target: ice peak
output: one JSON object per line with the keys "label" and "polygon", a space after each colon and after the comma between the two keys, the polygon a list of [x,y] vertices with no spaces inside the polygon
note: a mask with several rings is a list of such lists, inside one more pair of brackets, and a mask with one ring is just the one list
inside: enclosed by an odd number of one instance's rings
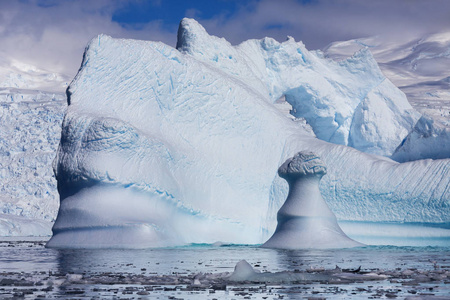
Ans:
{"label": "ice peak", "polygon": [[223,38],[219,38],[215,36],[209,35],[205,28],[200,24],[196,20],[188,18],[183,18],[180,23],[177,34],[177,42],[176,47],[179,51],[191,53],[196,52],[202,52],[202,48],[208,47],[208,45],[212,45],[216,44],[220,45],[224,44],[224,46],[232,46]]}

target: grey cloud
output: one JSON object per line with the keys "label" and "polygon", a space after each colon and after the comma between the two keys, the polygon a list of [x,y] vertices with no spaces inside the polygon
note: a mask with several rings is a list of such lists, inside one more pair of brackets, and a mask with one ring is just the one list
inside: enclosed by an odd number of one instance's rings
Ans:
{"label": "grey cloud", "polygon": [[[450,0],[379,0],[375,1],[355,0],[317,0],[307,1],[283,0],[239,1],[240,8],[235,12],[219,12],[209,19],[203,15],[201,7],[194,7],[186,11],[186,15],[197,17],[210,33],[227,39],[235,44],[251,38],[260,38],[271,36],[282,42],[289,35],[304,42],[309,49],[321,48],[334,41],[378,35],[386,39],[394,39],[418,37],[429,32],[450,31]],[[88,41],[99,34],[103,33],[122,38],[130,38],[159,41],[174,46],[176,42],[176,24],[168,24],[163,19],[144,24],[138,29],[132,26],[124,27],[112,21],[112,14],[127,2],[119,0],[63,0],[59,1],[47,0],[12,1],[0,0],[0,54],[13,57],[27,63],[33,64],[41,68],[63,73],[73,76],[78,69],[84,48]],[[153,0],[152,5],[158,5],[160,0]]]}
{"label": "grey cloud", "polygon": [[[201,21],[210,33],[226,37],[234,43],[238,43],[249,38],[260,38],[269,35],[281,41],[285,39],[287,35],[293,36],[298,40],[303,40],[308,48],[312,49],[321,48],[334,41],[378,35],[388,39],[418,37],[426,33],[446,30],[450,30],[450,1],[444,0],[379,0],[375,1],[345,0],[338,1],[328,0],[316,0],[305,4],[299,1],[291,0],[281,0],[277,1],[263,0],[254,3],[250,6],[244,7],[231,18],[226,20],[214,19]],[[280,23],[286,26],[272,26]]]}

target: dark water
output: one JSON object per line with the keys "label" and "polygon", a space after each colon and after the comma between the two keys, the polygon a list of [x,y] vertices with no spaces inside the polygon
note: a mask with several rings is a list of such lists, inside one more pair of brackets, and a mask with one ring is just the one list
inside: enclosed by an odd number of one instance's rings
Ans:
{"label": "dark water", "polygon": [[[188,247],[136,250],[99,249],[93,250],[60,250],[44,248],[44,241],[19,241],[11,240],[0,242],[0,298],[24,297],[29,299],[44,298],[62,298],[85,299],[97,298],[138,299],[200,299],[299,299],[303,298],[350,299],[423,297],[431,299],[450,298],[450,247],[408,247],[376,246],[351,249],[286,251],[282,250],[263,249],[253,246],[230,246],[192,245]],[[230,282],[226,279],[234,270],[235,264],[244,259],[256,270],[269,274],[325,274],[334,268],[356,270],[361,265],[361,274],[372,273],[385,276],[377,280],[366,280],[362,277],[348,281],[338,282],[332,276],[322,280],[291,280],[252,282]]]}

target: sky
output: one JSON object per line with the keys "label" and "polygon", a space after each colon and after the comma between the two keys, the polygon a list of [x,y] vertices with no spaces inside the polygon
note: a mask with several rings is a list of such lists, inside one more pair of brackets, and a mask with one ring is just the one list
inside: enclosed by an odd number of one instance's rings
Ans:
{"label": "sky", "polygon": [[51,71],[74,76],[80,65],[84,48],[91,39],[102,33],[115,37],[159,41],[175,47],[177,28],[180,20],[184,17],[194,18],[202,24],[210,34],[225,38],[233,44],[238,44],[245,40],[253,38],[259,39],[268,36],[283,42],[290,35],[298,41],[303,41],[308,49],[320,49],[332,42],[372,36],[378,36],[384,40],[391,40],[419,38],[430,33],[450,31],[450,0],[248,0],[200,0],[196,1],[180,0],[0,0],[0,56],[11,58]]}

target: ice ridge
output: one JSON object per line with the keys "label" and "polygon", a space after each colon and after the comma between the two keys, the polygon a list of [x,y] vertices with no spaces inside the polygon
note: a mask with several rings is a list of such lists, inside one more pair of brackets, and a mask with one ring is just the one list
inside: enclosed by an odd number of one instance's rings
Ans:
{"label": "ice ridge", "polygon": [[302,42],[296,42],[291,36],[282,44],[271,38],[246,41],[237,46],[233,46],[225,40],[209,35],[202,26],[192,19],[183,19],[180,24],[177,49],[230,75],[261,92],[266,100],[273,103],[283,95],[292,106],[291,114],[306,119],[319,139],[337,144],[348,145],[364,152],[387,156],[391,156],[395,150],[412,129],[421,115],[411,107],[404,94],[389,81],[382,73],[368,48],[363,48],[347,59],[337,62],[326,59],[318,52],[308,51]]}

